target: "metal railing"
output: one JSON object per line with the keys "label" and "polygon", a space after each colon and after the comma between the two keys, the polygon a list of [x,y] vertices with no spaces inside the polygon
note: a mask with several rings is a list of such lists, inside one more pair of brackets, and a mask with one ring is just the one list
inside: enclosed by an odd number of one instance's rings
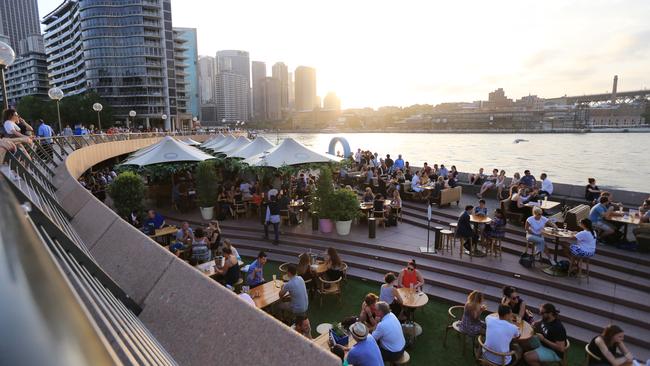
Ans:
{"label": "metal railing", "polygon": [[[17,237],[30,237],[29,246],[38,247],[38,252],[50,260],[47,265],[56,269],[56,276],[65,280],[69,291],[57,300],[77,303],[84,313],[83,322],[95,331],[94,338],[87,341],[96,343],[86,345],[83,335],[73,334],[84,348],[95,349],[101,346],[108,361],[104,364],[171,365],[176,363],[140,321],[137,316],[141,311],[139,305],[122,290],[98,265],[87,247],[70,223],[71,218],[60,205],[55,194],[56,189],[51,182],[56,167],[63,162],[64,156],[77,149],[99,143],[136,138],[157,137],[151,134],[129,134],[124,135],[98,135],[55,137],[48,139],[35,139],[34,146],[25,146],[14,153],[6,153],[4,165],[0,167],[0,191],[5,199],[1,200],[1,205],[11,202],[15,206],[18,201],[26,208],[23,215],[10,215],[8,210],[0,210],[0,220],[3,224],[2,234],[7,232]],[[35,298],[21,299],[24,308],[50,307],[50,302],[42,303]],[[59,350],[48,359],[48,364],[66,364],[63,359],[71,356]],[[31,226],[31,235],[13,232],[19,225],[14,225],[12,220],[22,219],[24,225]],[[76,324],[65,324],[66,317],[57,322],[56,318],[52,321],[59,327],[74,334]],[[7,266],[33,267],[35,263],[9,262]],[[0,304],[13,300],[12,295],[0,296]],[[39,285],[28,280],[20,289]],[[99,358],[83,364],[103,364]],[[46,285],[50,278],[45,277],[39,281]],[[24,244],[22,240],[12,243],[19,246]],[[49,334],[41,328],[41,333]],[[22,344],[26,348],[33,345]],[[48,340],[54,343],[61,340]],[[54,298],[58,293],[51,293]]]}

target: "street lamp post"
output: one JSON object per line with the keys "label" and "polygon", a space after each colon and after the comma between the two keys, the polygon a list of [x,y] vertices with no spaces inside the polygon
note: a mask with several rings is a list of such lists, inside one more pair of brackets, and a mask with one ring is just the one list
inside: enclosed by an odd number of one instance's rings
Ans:
{"label": "street lamp post", "polygon": [[101,134],[102,129],[101,124],[100,112],[103,110],[103,105],[99,103],[94,103],[92,107],[94,111],[98,112],[97,113],[98,123],[99,130]]}
{"label": "street lamp post", "polygon": [[59,129],[59,133],[63,131],[62,126],[60,112],[59,101],[64,97],[64,93],[63,92],[60,88],[56,87],[55,87],[48,90],[48,94],[49,98],[56,101],[57,109],[57,113]]}
{"label": "street lamp post", "polygon": [[162,114],[161,118],[163,121],[163,130],[165,130],[166,121],[168,117],[166,114]]}
{"label": "street lamp post", "polygon": [[0,80],[2,91],[4,105],[4,109],[8,109],[8,97],[6,88],[5,73],[6,68],[14,62],[15,58],[15,53],[13,49],[7,44],[3,42],[0,42]]}
{"label": "street lamp post", "polygon": [[[129,118],[130,116],[132,120],[133,119],[136,115],[137,114],[136,111],[132,110],[128,113]],[[129,121],[130,122],[128,118],[127,119],[127,129],[130,129],[130,125]]]}

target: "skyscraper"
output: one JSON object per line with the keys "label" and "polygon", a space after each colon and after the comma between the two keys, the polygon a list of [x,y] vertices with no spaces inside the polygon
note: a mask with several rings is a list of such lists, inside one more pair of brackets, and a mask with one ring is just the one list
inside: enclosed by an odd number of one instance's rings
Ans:
{"label": "skyscraper", "polygon": [[310,111],[317,107],[318,101],[316,91],[316,71],[314,68],[303,66],[298,66],[295,71],[295,107],[296,111]]}
{"label": "skyscraper", "polygon": [[[61,88],[66,95],[82,93],[93,89],[113,107],[115,118],[126,118],[130,110],[135,110],[140,121],[147,125],[169,128],[177,126],[177,109],[176,70],[174,52],[175,45],[172,27],[171,0],[130,0],[127,7],[122,0],[65,0],[60,6],[44,17],[45,33],[44,38],[51,84]],[[169,117],[165,120],[161,119],[163,114]]]}
{"label": "skyscraper", "polygon": [[281,82],[279,79],[272,77],[267,77],[262,80],[264,87],[265,120],[270,121],[276,121],[282,119],[281,98]]}
{"label": "skyscraper", "polygon": [[2,0],[0,3],[0,27],[3,29],[0,32],[9,38],[9,43],[16,53],[19,53],[19,47],[20,41],[31,35],[40,35],[40,29],[37,0]]}
{"label": "skyscraper", "polygon": [[[238,121],[248,121],[251,115],[250,70],[249,52],[238,50],[224,50],[217,52],[216,56],[217,72],[217,103],[218,115],[220,120],[226,119],[227,122]],[[223,74],[228,74],[228,76],[220,76]],[[228,105],[228,103],[236,103],[232,105]]]}
{"label": "skyscraper", "polygon": [[9,105],[16,107],[21,98],[27,96],[35,96],[43,99],[47,99],[47,92],[49,88],[46,57],[44,53],[42,36],[38,35],[32,35],[20,41],[19,47],[20,51],[20,55],[8,69],[6,74],[7,92]]}
{"label": "skyscraper", "polygon": [[289,77],[288,68],[283,62],[278,62],[273,65],[272,70],[272,77],[280,81],[281,110],[283,115],[287,116],[289,108]]}
{"label": "skyscraper", "polygon": [[338,111],[341,109],[341,105],[340,98],[333,92],[329,92],[325,97],[323,101],[323,109],[326,110],[333,110]]}
{"label": "skyscraper", "polygon": [[295,107],[295,90],[294,75],[291,71],[288,74],[288,104],[289,110],[293,110]]}
{"label": "skyscraper", "polygon": [[185,90],[187,101],[187,112],[193,116],[199,117],[200,111],[199,88],[198,71],[198,60],[197,37],[197,32],[196,28],[182,28],[174,27],[175,37],[185,41],[183,45],[185,49],[182,52],[185,59],[184,61],[185,65],[184,71],[186,74],[184,78],[185,80]]}
{"label": "skyscraper", "polygon": [[209,56],[199,56],[198,65],[199,90],[200,100],[200,118],[202,123],[213,124],[217,123],[216,90],[216,58]]}
{"label": "skyscraper", "polygon": [[174,58],[176,93],[177,121],[175,128],[181,130],[187,130],[192,128],[192,119],[195,115],[189,110],[190,106],[190,85],[191,81],[187,71],[189,64],[188,55],[189,51],[188,42],[183,36],[181,31],[173,30],[174,50]]}
{"label": "skyscraper", "polygon": [[264,92],[266,75],[266,66],[264,62],[256,61],[252,61],[251,65],[252,83],[253,107],[253,117],[255,120],[262,121],[266,119],[265,98]]}

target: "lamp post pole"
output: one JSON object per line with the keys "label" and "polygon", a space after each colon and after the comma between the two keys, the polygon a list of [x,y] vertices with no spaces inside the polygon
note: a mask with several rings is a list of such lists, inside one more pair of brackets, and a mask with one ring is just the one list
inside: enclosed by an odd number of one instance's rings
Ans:
{"label": "lamp post pole", "polygon": [[63,92],[60,88],[56,87],[55,87],[48,90],[48,94],[49,98],[56,101],[57,107],[57,113],[59,130],[60,134],[63,131],[62,126],[60,112],[59,101],[64,97],[64,93]]}
{"label": "lamp post pole", "polygon": [[0,77],[2,86],[3,104],[5,110],[8,109],[8,101],[6,85],[5,76],[5,72],[6,66],[4,65],[0,65]]}
{"label": "lamp post pole", "polygon": [[95,112],[96,110],[97,114],[98,122],[98,127],[101,134],[102,129],[101,124],[101,120],[100,113],[103,109],[103,105],[99,103],[94,103],[92,107]]}
{"label": "lamp post pole", "polygon": [[8,109],[9,105],[8,102],[8,98],[6,86],[5,72],[8,66],[14,63],[15,57],[15,53],[13,49],[7,44],[3,42],[0,42],[0,82],[2,90],[3,101],[3,105],[4,109]]}

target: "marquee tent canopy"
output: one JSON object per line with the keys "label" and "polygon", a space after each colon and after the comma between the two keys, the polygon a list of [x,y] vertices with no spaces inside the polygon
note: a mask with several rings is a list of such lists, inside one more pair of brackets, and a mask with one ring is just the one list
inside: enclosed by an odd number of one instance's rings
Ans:
{"label": "marquee tent canopy", "polygon": [[312,163],[337,162],[342,159],[333,155],[317,152],[305,146],[291,138],[287,138],[279,145],[267,153],[262,153],[246,159],[244,162],[252,166],[265,166],[278,168],[284,165],[295,165]]}
{"label": "marquee tent canopy", "polygon": [[121,165],[131,165],[144,166],[162,163],[183,162],[197,162],[210,159],[214,159],[214,157],[175,139],[170,136],[166,136],[159,142],[149,147],[138,155],[133,155]]}
{"label": "marquee tent canopy", "polygon": [[246,159],[263,153],[269,151],[276,146],[270,142],[264,137],[258,135],[251,143],[236,151],[228,154],[229,157]]}

